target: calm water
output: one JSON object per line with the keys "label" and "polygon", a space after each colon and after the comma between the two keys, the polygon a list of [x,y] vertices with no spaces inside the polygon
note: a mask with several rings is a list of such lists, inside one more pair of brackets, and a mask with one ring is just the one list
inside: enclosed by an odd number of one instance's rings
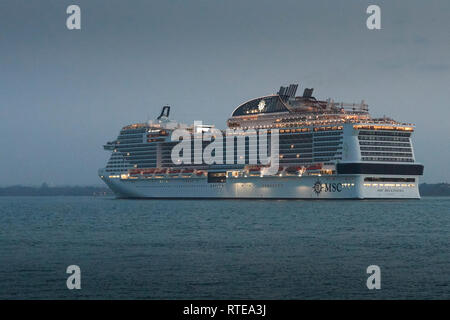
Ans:
{"label": "calm water", "polygon": [[[0,298],[65,299],[69,298],[108,299],[229,299],[269,299],[426,298],[450,299],[450,198],[424,198],[420,201],[182,201],[122,200],[88,197],[0,197]],[[65,268],[73,263],[81,267],[81,290],[67,290]],[[381,266],[381,291],[366,289],[366,267],[373,264]]]}

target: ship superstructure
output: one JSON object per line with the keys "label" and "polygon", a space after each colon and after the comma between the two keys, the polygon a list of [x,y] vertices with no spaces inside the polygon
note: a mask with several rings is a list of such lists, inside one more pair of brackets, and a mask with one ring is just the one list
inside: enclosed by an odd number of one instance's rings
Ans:
{"label": "ship superstructure", "polygon": [[[296,96],[297,84],[281,87],[277,94],[264,96],[245,102],[236,108],[227,122],[228,130],[221,130],[225,140],[233,144],[223,144],[223,151],[214,154],[219,156],[221,161],[209,164],[202,160],[192,141],[189,155],[190,161],[178,162],[173,159],[173,149],[180,141],[172,141],[173,130],[182,129],[196,136],[206,135],[210,132],[217,134],[217,128],[199,123],[189,126],[169,120],[170,107],[164,107],[159,117],[153,122],[133,124],[123,127],[117,139],[106,144],[104,149],[111,151],[111,156],[105,168],[99,170],[100,177],[114,192],[118,197],[129,198],[214,198],[339,199],[420,198],[418,190],[418,179],[423,173],[423,165],[416,162],[411,141],[414,125],[399,122],[389,118],[372,118],[364,101],[360,103],[338,103],[331,100],[317,100],[313,95],[313,89],[305,89],[301,96]],[[275,174],[265,175],[267,166],[251,161],[258,158],[260,145],[255,148],[254,143],[259,140],[254,134],[263,131],[268,133],[267,145],[270,146],[271,136],[276,132],[278,136],[277,170]],[[209,146],[209,141],[201,141],[200,154]]]}

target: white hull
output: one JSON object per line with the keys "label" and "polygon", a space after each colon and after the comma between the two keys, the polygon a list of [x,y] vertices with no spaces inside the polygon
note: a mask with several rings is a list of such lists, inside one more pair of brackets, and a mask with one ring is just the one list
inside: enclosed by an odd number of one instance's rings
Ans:
{"label": "white hull", "polygon": [[335,175],[333,176],[311,176],[263,177],[229,178],[223,183],[208,183],[206,177],[180,178],[123,179],[117,178],[105,178],[104,181],[119,198],[138,198],[193,199],[207,198],[214,199],[347,199],[420,199],[417,176],[409,176],[417,179],[415,184],[388,184],[388,186],[364,183],[364,175]]}

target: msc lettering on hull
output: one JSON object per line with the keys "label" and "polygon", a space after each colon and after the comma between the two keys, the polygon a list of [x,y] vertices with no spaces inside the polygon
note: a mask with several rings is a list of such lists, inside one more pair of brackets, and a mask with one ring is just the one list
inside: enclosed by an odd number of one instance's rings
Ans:
{"label": "msc lettering on hull", "polygon": [[320,180],[317,180],[313,187],[313,191],[318,195],[322,192],[341,192],[342,190],[342,183],[321,183]]}

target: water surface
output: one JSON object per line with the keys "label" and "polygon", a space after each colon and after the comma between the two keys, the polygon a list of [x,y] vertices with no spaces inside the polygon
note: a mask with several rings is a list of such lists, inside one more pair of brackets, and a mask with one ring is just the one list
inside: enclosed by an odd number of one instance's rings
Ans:
{"label": "water surface", "polygon": [[[427,299],[450,299],[450,198],[424,198],[419,201],[262,201],[240,200],[183,201],[179,200],[119,200],[103,197],[0,197],[0,299],[248,299],[391,299],[398,298]],[[81,267],[81,290],[67,290],[65,269],[73,263]],[[380,266],[382,289],[369,291],[366,286],[366,267],[374,264]]]}

